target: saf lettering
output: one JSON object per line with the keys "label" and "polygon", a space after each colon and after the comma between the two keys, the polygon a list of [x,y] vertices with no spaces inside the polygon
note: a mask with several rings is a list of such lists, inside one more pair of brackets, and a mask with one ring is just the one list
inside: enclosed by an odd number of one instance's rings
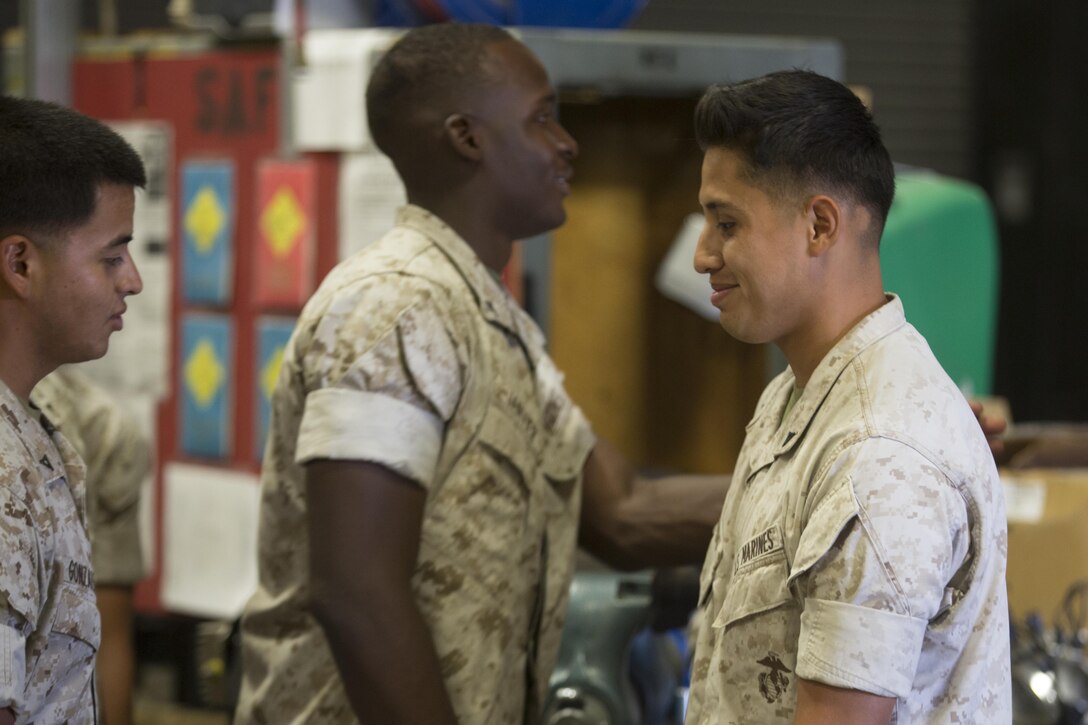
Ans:
{"label": "saf lettering", "polygon": [[263,66],[250,70],[210,66],[198,69],[195,79],[195,92],[197,103],[197,112],[194,120],[197,130],[206,134],[217,132],[230,137],[265,131],[269,116],[277,111],[273,106],[273,94],[277,74],[274,66]]}

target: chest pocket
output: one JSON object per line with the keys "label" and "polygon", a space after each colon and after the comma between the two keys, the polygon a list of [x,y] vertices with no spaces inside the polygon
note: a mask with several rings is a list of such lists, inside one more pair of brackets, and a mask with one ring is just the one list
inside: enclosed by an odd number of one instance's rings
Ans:
{"label": "chest pocket", "polygon": [[502,405],[493,401],[489,407],[479,430],[479,443],[503,477],[510,479],[525,497],[529,494],[531,482],[536,474],[538,457],[533,446],[535,442],[529,432],[524,429],[524,424],[518,421],[515,416],[505,411]]}
{"label": "chest pocket", "polygon": [[715,629],[727,629],[745,620],[790,604],[792,600],[788,585],[789,570],[784,550],[780,550],[738,569],[731,579],[721,607],[712,622]]}

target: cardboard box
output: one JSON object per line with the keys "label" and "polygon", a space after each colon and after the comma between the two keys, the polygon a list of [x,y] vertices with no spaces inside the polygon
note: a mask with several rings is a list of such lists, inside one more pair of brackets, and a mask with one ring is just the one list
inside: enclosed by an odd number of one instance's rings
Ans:
{"label": "cardboard box", "polygon": [[1002,471],[1009,517],[1007,584],[1011,611],[1015,621],[1020,622],[1031,612],[1038,612],[1049,626],[1061,620],[1059,612],[1069,586],[1077,581],[1088,580],[1088,469],[1024,469]]}

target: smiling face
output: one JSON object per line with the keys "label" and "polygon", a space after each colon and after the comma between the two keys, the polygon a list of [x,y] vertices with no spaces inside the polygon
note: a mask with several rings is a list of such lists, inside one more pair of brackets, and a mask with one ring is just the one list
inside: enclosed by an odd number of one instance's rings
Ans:
{"label": "smiling face", "polygon": [[477,122],[484,163],[491,178],[498,205],[499,223],[511,238],[525,238],[559,227],[566,219],[563,201],[570,191],[570,181],[573,171],[572,163],[578,152],[577,143],[560,124],[556,116],[556,93],[540,63],[525,46],[515,40],[490,44],[485,65],[492,78],[473,100],[471,114]]}
{"label": "smiling face", "polygon": [[696,270],[709,276],[712,303],[720,310],[720,324],[731,336],[748,343],[776,342],[781,346],[791,338],[803,334],[808,312],[813,306],[809,303],[811,259],[806,250],[810,228],[801,204],[776,200],[745,178],[743,160],[734,151],[711,146],[704,155],[699,201],[704,211],[705,225],[699,240],[694,260]]}
{"label": "smiling face", "polygon": [[39,250],[35,279],[33,304],[40,349],[44,361],[53,366],[97,358],[106,354],[110,335],[123,327],[122,316],[126,308],[125,297],[141,292],[142,281],[127,248],[133,232],[134,188],[121,184],[104,184],[99,187],[95,212],[85,223],[69,231],[66,236]]}

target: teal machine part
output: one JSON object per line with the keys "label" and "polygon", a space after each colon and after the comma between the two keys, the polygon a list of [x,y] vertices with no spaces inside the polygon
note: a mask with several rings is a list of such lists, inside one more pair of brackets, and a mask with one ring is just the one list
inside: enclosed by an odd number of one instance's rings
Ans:
{"label": "teal machine part", "polygon": [[650,620],[651,594],[651,577],[650,573],[578,572],[571,583],[570,599],[558,661],[552,677],[542,720],[543,725],[632,725],[640,720],[638,701],[630,680],[628,661],[632,637]]}
{"label": "teal machine part", "polygon": [[957,385],[969,396],[991,394],[999,272],[999,254],[996,227],[991,205],[980,186],[931,172],[910,170],[897,173],[895,200],[889,213],[881,243],[881,262],[885,289],[901,296],[907,319],[925,336],[939,362]]}

